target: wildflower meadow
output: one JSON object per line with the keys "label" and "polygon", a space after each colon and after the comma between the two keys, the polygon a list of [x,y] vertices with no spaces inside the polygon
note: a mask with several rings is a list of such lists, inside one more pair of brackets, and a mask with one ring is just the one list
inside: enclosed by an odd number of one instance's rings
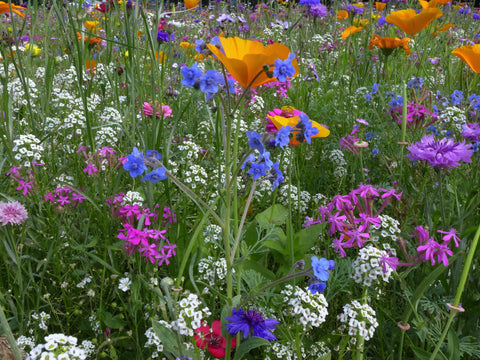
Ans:
{"label": "wildflower meadow", "polygon": [[472,1],[422,0],[367,2],[304,0],[270,0],[265,2],[221,1],[95,1],[29,0],[25,2],[0,1],[0,335],[0,360],[136,359],[321,359],[441,359],[480,359],[480,260],[478,245],[480,234],[480,11]]}

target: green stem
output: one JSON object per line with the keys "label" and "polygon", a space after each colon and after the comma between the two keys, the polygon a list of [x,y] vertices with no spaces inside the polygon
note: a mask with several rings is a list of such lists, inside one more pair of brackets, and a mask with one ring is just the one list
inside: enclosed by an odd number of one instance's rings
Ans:
{"label": "green stem", "polygon": [[4,303],[5,299],[2,293],[0,291],[0,322],[9,342],[15,357],[15,360],[23,360],[20,350],[17,345],[16,341],[14,337],[3,309],[2,303]]}
{"label": "green stem", "polygon": [[[465,286],[476,249],[480,235],[480,225],[479,225],[468,253],[465,262],[460,281],[458,285],[456,294],[453,306],[456,307],[459,305],[461,296],[465,287]],[[440,338],[429,360],[434,360],[447,334],[454,317],[459,310],[451,307],[449,317]]]}

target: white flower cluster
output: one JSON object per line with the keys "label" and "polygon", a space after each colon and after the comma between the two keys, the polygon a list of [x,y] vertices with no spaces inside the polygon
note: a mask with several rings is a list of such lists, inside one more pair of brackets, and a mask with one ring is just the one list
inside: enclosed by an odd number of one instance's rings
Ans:
{"label": "white flower cluster", "polygon": [[190,188],[195,189],[199,185],[207,185],[207,181],[209,178],[208,174],[202,166],[196,164],[192,164],[189,169],[184,172],[184,182],[189,185]]}
{"label": "white flower cluster", "polygon": [[119,125],[122,121],[122,117],[119,111],[116,109],[112,107],[105,107],[102,112],[99,118],[100,121],[105,124],[118,123]]}
{"label": "white flower cluster", "polygon": [[159,355],[163,350],[163,344],[160,338],[157,336],[152,327],[145,332],[146,338],[147,336],[147,341],[144,346],[144,347],[148,348],[149,347],[154,347],[153,353],[151,355],[151,359],[159,357]]}
{"label": "white flower cluster", "polygon": [[381,224],[380,227],[372,226],[370,230],[371,240],[376,243],[381,239],[383,244],[386,239],[395,242],[401,231],[399,227],[400,225],[399,221],[387,215],[380,215],[378,216],[381,220]]}
{"label": "white flower cluster", "polygon": [[221,291],[225,284],[224,280],[226,275],[227,269],[226,259],[224,258],[215,261],[214,257],[208,256],[208,258],[204,258],[200,260],[198,265],[199,279],[213,286],[213,285],[218,286]]}
{"label": "white flower cluster", "polygon": [[356,345],[356,336],[358,335],[362,337],[367,341],[371,339],[378,325],[375,311],[367,304],[361,304],[358,300],[353,300],[351,304],[346,304],[343,308],[343,313],[338,315],[337,319],[343,324],[339,326],[339,331],[343,333],[348,328],[347,334],[351,336],[350,342]]}
{"label": "white flower cluster", "polygon": [[44,149],[42,145],[40,145],[40,140],[30,133],[26,135],[20,135],[19,139],[13,140],[14,146],[12,151],[15,155],[14,156],[17,161],[21,162],[24,167],[30,167],[33,160],[37,162],[41,162]]}
{"label": "white flower cluster", "polygon": [[176,331],[181,335],[192,336],[194,335],[194,330],[202,326],[202,319],[209,317],[211,313],[208,307],[200,308],[201,302],[196,294],[189,294],[186,298],[182,298],[176,305],[178,316],[177,320],[171,322],[172,329]]}
{"label": "white flower cluster", "polygon": [[32,320],[29,320],[27,324],[27,328],[31,328],[33,331],[33,324],[31,323],[37,323],[38,327],[42,330],[47,330],[48,328],[48,321],[49,321],[51,317],[48,313],[42,312],[39,314],[35,312],[33,312],[31,316]]}
{"label": "white flower cluster", "polygon": [[263,34],[267,37],[272,39],[277,42],[278,42],[283,39],[286,33],[287,33],[282,25],[276,24],[270,24],[270,25],[264,28],[263,30]]}
{"label": "white flower cluster", "polygon": [[198,160],[200,153],[202,149],[200,146],[189,140],[185,140],[187,141],[184,141],[177,147],[183,152],[182,157],[184,159],[188,162],[194,162]]}
{"label": "white flower cluster", "polygon": [[288,283],[281,292],[284,296],[284,303],[288,305],[286,309],[283,311],[284,315],[296,317],[297,323],[302,325],[304,330],[309,330],[314,327],[318,327],[323,323],[324,323],[328,314],[328,304],[323,294],[319,292],[312,294],[308,289],[304,290],[297,286],[294,287]]}
{"label": "white flower cluster", "polygon": [[22,335],[15,341],[20,349],[25,350],[28,348],[30,350],[34,348],[36,346],[35,343],[34,337],[29,337]]}
{"label": "white flower cluster", "polygon": [[[35,108],[35,102],[30,100],[38,98],[39,89],[37,89],[37,85],[33,80],[28,78],[24,78],[25,83],[28,90],[29,102],[26,94],[25,89],[20,79],[16,77],[12,81],[7,84],[8,93],[12,102],[14,106],[13,111],[19,111],[21,106],[25,106],[29,105],[33,108]],[[3,87],[0,83],[0,92],[4,93],[3,92]]]}
{"label": "white flower cluster", "polygon": [[289,184],[285,184],[279,188],[279,202],[283,205],[287,207],[291,201],[292,206],[295,211],[299,211],[301,213],[305,213],[308,209],[309,204],[311,199],[311,196],[308,191],[299,191],[297,187],[293,185]]}
{"label": "white flower cluster", "polygon": [[345,159],[344,155],[342,151],[338,149],[333,149],[335,150],[331,150],[328,157],[332,163],[337,165],[338,166],[345,166],[347,163]]}
{"label": "white flower cluster", "polygon": [[144,200],[144,199],[139,192],[132,191],[128,191],[124,196],[122,201],[122,205],[134,205],[143,206]]}
{"label": "white flower cluster", "polygon": [[83,360],[88,358],[94,351],[93,343],[89,341],[84,341],[81,345],[77,346],[78,340],[76,337],[56,333],[58,334],[50,334],[44,338],[45,344],[38,345],[32,349],[28,355],[27,359],[32,360],[40,359],[41,360]]}
{"label": "white flower cluster", "polygon": [[220,243],[222,239],[222,229],[219,225],[211,224],[206,226],[204,232],[203,230],[204,242],[207,243],[211,243],[215,245]]}
{"label": "white flower cluster", "polygon": [[114,147],[118,143],[117,132],[113,127],[107,126],[109,127],[103,127],[98,130],[95,136],[95,143],[97,148],[101,148],[105,146]]}
{"label": "white flower cluster", "polygon": [[265,101],[264,100],[261,96],[257,95],[255,95],[255,101],[252,101],[250,104],[250,109],[254,114],[256,113],[260,114],[263,113]]}
{"label": "white flower cluster", "polygon": [[370,286],[374,283],[380,283],[380,276],[387,283],[393,271],[391,267],[385,264],[385,274],[383,271],[383,266],[379,262],[381,257],[387,255],[387,251],[380,250],[370,244],[359,250],[359,254],[353,263],[352,266],[354,270],[352,277],[356,283],[361,283],[365,286]]}
{"label": "white flower cluster", "polygon": [[[300,359],[297,354],[295,344],[290,342],[285,344],[278,342],[274,342],[267,351],[268,351],[268,355],[265,356],[265,360],[281,359],[290,360],[295,360]],[[305,349],[302,345],[300,348],[301,355],[301,359],[305,359],[309,358],[314,359],[322,359],[327,356],[331,353],[330,349],[326,346],[324,342],[320,341],[319,342],[312,344],[309,348]]]}
{"label": "white flower cluster", "polygon": [[86,285],[92,281],[92,276],[88,274],[87,274],[81,282],[76,285],[77,288],[85,288]]}
{"label": "white flower cluster", "polygon": [[96,314],[92,314],[88,319],[89,320],[92,331],[97,334],[101,334],[102,332],[100,321],[97,320]]}
{"label": "white flower cluster", "polygon": [[447,107],[441,111],[438,117],[442,122],[455,127],[458,131],[462,131],[462,127],[467,121],[467,119],[464,111],[456,106]]}
{"label": "white flower cluster", "polygon": [[316,206],[326,206],[327,202],[328,202],[328,198],[324,195],[320,193],[318,193],[313,195],[313,200]]}

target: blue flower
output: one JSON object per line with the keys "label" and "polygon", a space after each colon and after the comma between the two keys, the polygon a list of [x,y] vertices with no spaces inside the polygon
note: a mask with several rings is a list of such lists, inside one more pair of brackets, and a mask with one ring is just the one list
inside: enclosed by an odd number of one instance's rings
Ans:
{"label": "blue flower", "polygon": [[245,338],[252,334],[253,336],[260,337],[269,341],[276,340],[276,337],[269,331],[276,328],[276,324],[280,322],[274,319],[264,318],[263,314],[253,310],[246,312],[240,308],[232,310],[232,316],[224,318],[225,320],[231,322],[225,325],[231,336],[234,336],[243,331]]}
{"label": "blue flower", "polygon": [[310,284],[309,287],[308,287],[311,293],[314,294],[318,292],[319,292],[323,293],[326,287],[326,284],[323,282],[317,282]]}
{"label": "blue flower", "polygon": [[266,163],[252,163],[251,166],[250,170],[247,172],[251,175],[252,175],[254,180],[257,180],[262,176],[266,175],[267,168],[265,164]]}
{"label": "blue flower", "polygon": [[333,269],[334,265],[334,264],[333,260],[328,260],[324,258],[319,259],[315,256],[314,255],[311,259],[313,269],[315,277],[319,280],[323,281],[327,281],[329,277],[329,270]]}
{"label": "blue flower", "polygon": [[277,78],[280,82],[285,82],[287,81],[287,77],[291,77],[295,74],[296,70],[292,64],[292,60],[295,58],[295,54],[289,54],[288,58],[287,59],[283,61],[279,59],[275,60],[274,65],[273,76]]}
{"label": "blue flower", "polygon": [[371,154],[373,155],[371,156],[375,156],[378,155],[379,151],[379,149],[377,148],[373,148]]}
{"label": "blue flower", "polygon": [[270,170],[271,178],[270,180],[272,184],[272,191],[282,183],[283,183],[284,179],[283,174],[280,170],[279,167],[279,162],[277,162],[273,164]]}
{"label": "blue flower", "polygon": [[262,154],[266,151],[265,150],[263,143],[261,139],[261,135],[259,133],[252,131],[248,131],[246,132],[248,139],[249,139],[248,144],[252,149],[256,149],[257,150]]}
{"label": "blue flower", "polygon": [[451,103],[456,106],[460,105],[463,99],[463,92],[459,90],[455,90],[451,96],[450,97]]}
{"label": "blue flower", "polygon": [[254,162],[255,162],[256,159],[254,154],[250,154],[246,159],[244,163],[242,164],[241,169],[243,169],[247,166],[249,166]]}
{"label": "blue flower", "polygon": [[183,81],[182,79],[181,84],[186,86],[191,87],[195,84],[196,79],[200,78],[202,76],[202,72],[198,67],[197,63],[195,63],[189,68],[185,65],[181,70],[181,74],[183,77]]}
{"label": "blue flower", "polygon": [[376,94],[377,93],[379,88],[379,84],[378,83],[374,83],[371,88],[371,92],[372,94]]}
{"label": "blue flower", "polygon": [[313,6],[318,5],[320,4],[320,0],[300,0],[298,4],[299,5]]}
{"label": "blue flower", "polygon": [[166,169],[164,167],[160,167],[145,175],[142,179],[142,181],[158,182],[158,181],[166,179],[167,177],[165,174]]}
{"label": "blue flower", "polygon": [[206,48],[204,40],[200,39],[196,40],[195,41],[196,47],[194,49],[196,52],[201,53],[202,53],[205,48]]}
{"label": "blue flower", "polygon": [[123,164],[123,168],[128,171],[130,172],[130,176],[135,177],[139,176],[140,175],[147,170],[147,168],[144,163],[143,159],[144,159],[143,153],[140,153],[136,147],[134,147],[133,150],[132,154],[127,155],[127,161]]}
{"label": "blue flower", "polygon": [[146,156],[149,157],[153,157],[159,160],[163,157],[162,156],[158,151],[152,150],[147,150],[146,152]]}
{"label": "blue flower", "polygon": [[371,99],[371,94],[369,93],[367,93],[363,96],[365,96],[365,99],[368,103]]}
{"label": "blue flower", "polygon": [[210,93],[210,97],[214,95],[213,94],[217,93],[219,89],[218,84],[222,85],[223,76],[216,71],[214,70],[208,70],[206,73],[201,76],[200,81],[200,90],[205,93],[207,94],[207,99]]}
{"label": "blue flower", "polygon": [[175,37],[173,33],[171,34],[169,34],[160,30],[158,30],[157,35],[157,42],[161,44],[161,43],[165,42],[174,41],[175,39]]}
{"label": "blue flower", "polygon": [[284,126],[277,132],[275,140],[275,146],[282,148],[282,150],[284,150],[284,146],[288,145],[290,140],[289,137],[290,132],[292,129],[292,127],[287,125],[288,126]]}
{"label": "blue flower", "polygon": [[303,113],[299,115],[299,117],[301,121],[301,126],[303,129],[302,133],[305,140],[308,144],[311,144],[311,137],[315,136],[319,131],[319,129],[313,126],[313,122],[310,120],[306,114]]}

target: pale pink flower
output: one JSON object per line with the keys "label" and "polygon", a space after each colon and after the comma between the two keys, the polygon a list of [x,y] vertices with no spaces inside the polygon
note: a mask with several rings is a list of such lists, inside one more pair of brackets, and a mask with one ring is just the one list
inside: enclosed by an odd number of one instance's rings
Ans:
{"label": "pale pink flower", "polygon": [[28,215],[26,208],[20,203],[16,201],[11,202],[0,202],[0,222],[4,225],[11,224],[15,225],[19,225],[27,219]]}

